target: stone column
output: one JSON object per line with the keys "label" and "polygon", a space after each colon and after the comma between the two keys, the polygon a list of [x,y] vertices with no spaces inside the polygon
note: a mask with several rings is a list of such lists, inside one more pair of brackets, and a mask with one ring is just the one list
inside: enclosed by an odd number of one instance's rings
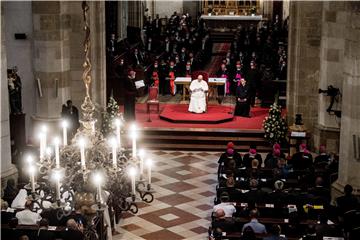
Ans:
{"label": "stone column", "polygon": [[320,71],[320,48],[321,36],[322,2],[290,1],[290,20],[289,33],[288,56],[288,72],[287,95],[288,122],[291,126],[294,122],[295,114],[300,113],[303,117],[303,122],[310,132],[313,132],[315,124],[318,118],[318,108],[319,96],[318,92]]}
{"label": "stone column", "polygon": [[42,95],[37,94],[36,113],[34,119],[35,126],[34,130],[37,131],[37,127],[41,122],[50,125],[49,130],[60,129],[58,125],[60,119],[60,115],[63,103],[70,98],[70,56],[69,37],[71,20],[68,12],[69,6],[66,2],[52,1],[47,2],[32,2],[32,6],[34,30],[34,76],[40,80]]}
{"label": "stone column", "polygon": [[106,43],[105,8],[105,1],[94,1],[89,3],[90,31],[91,31],[90,35],[91,47],[90,54],[92,66],[92,70],[91,74],[92,78],[92,89],[91,93],[92,99],[94,103],[100,111],[106,106]]}
{"label": "stone column", "polygon": [[[345,2],[337,1],[339,2],[324,2],[323,5],[322,32],[321,38],[320,67],[320,75],[319,88],[326,89],[330,85],[340,89],[342,92],[342,83],[344,79],[343,69],[344,43],[345,43],[344,34],[346,22]],[[315,147],[321,144],[326,144],[328,151],[339,153],[340,124],[340,119],[333,114],[331,115],[325,110],[329,107],[331,98],[325,94],[319,94],[319,114],[318,123],[315,127],[314,136]],[[333,109],[337,110],[341,110],[341,102],[333,104]]]}
{"label": "stone column", "polygon": [[360,9],[360,2],[347,2],[345,5],[346,16],[345,17],[346,23],[343,27],[343,38],[345,38],[344,47],[344,80],[342,86],[343,93],[342,102],[342,112],[340,138],[340,154],[339,177],[337,181],[333,186],[333,197],[338,196],[343,190],[344,185],[351,184],[355,190],[355,194],[360,195],[360,176],[359,172],[360,166],[360,158],[356,159],[354,151],[353,134],[360,138],[360,99],[359,95],[360,89]]}
{"label": "stone column", "polygon": [[[1,188],[3,188],[7,179],[12,178],[17,179],[17,170],[15,166],[11,162],[11,155],[10,134],[9,111],[9,97],[8,93],[7,70],[6,51],[5,34],[1,34],[1,63],[0,67],[1,79],[1,93],[0,91],[1,99],[1,135],[0,142],[1,164]],[[5,32],[4,13],[4,4],[0,2],[1,20],[1,32],[3,33]]]}
{"label": "stone column", "polygon": [[117,23],[118,31],[117,29],[118,40],[121,40],[126,38],[127,37],[127,33],[128,17],[128,8],[129,2],[125,1],[119,1],[118,4],[118,25]]}

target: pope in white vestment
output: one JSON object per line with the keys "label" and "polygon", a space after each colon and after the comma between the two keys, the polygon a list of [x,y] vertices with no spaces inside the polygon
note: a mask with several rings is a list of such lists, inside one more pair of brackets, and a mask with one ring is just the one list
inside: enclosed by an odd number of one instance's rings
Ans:
{"label": "pope in white vestment", "polygon": [[190,85],[189,89],[191,94],[190,98],[190,102],[188,111],[191,112],[198,113],[202,113],[206,111],[206,97],[208,89],[208,85],[206,81],[203,80],[203,76],[199,75],[197,80],[193,80]]}

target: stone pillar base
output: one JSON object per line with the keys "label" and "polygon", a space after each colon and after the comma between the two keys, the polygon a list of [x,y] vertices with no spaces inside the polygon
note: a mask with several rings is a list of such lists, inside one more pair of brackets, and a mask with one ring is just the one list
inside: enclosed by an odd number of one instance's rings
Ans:
{"label": "stone pillar base", "polygon": [[321,144],[326,145],[327,151],[339,154],[340,138],[340,130],[339,128],[335,128],[327,127],[319,124],[314,127],[313,135],[314,143],[315,150],[319,150],[318,149]]}
{"label": "stone pillar base", "polygon": [[1,190],[3,190],[6,186],[6,182],[7,184],[8,179],[14,179],[16,184],[17,184],[18,180],[18,170],[15,165],[11,164],[11,166],[10,168],[6,170],[1,172]]}

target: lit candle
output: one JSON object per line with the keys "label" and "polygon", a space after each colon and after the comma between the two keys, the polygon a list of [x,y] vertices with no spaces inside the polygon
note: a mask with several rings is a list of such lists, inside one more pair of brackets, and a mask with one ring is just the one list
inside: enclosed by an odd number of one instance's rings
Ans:
{"label": "lit candle", "polygon": [[134,123],[132,126],[132,131],[131,129],[132,133],[131,132],[132,140],[132,154],[133,158],[136,158],[136,137],[137,139],[136,127]]}
{"label": "lit candle", "polygon": [[115,138],[111,138],[110,140],[110,144],[112,147],[112,159],[113,167],[116,168],[117,168],[117,150],[116,152],[117,144],[117,140]]}
{"label": "lit candle", "polygon": [[42,127],[42,130],[41,130],[43,134],[43,148],[46,152],[47,144],[47,128],[44,124]]}
{"label": "lit candle", "polygon": [[40,161],[42,161],[43,160],[45,155],[44,140],[44,133],[41,132],[39,135],[40,145]]}
{"label": "lit candle", "polygon": [[140,177],[142,177],[143,173],[144,163],[144,159],[143,161],[145,154],[145,153],[143,149],[140,149],[139,152],[139,156],[140,164],[139,162],[140,173]]}
{"label": "lit candle", "polygon": [[136,169],[133,167],[132,166],[129,170],[129,174],[131,178],[131,182],[132,190],[133,195],[136,195],[135,180],[136,173]]}
{"label": "lit candle", "polygon": [[66,146],[68,144],[67,141],[67,134],[68,122],[65,120],[62,121],[63,135],[63,146]]}
{"label": "lit candle", "polygon": [[31,188],[32,192],[35,192],[35,175],[34,177],[35,173],[35,167],[31,165],[30,167],[29,165],[29,170],[30,178]]}
{"label": "lit candle", "polygon": [[121,148],[121,122],[119,118],[116,118],[115,120],[116,132],[117,142],[120,150]]}
{"label": "lit candle", "polygon": [[54,177],[56,184],[56,200],[60,200],[60,185],[61,173],[59,171],[55,171],[54,173]]}
{"label": "lit candle", "polygon": [[102,203],[101,189],[101,185],[103,180],[102,175],[99,173],[95,173],[94,178],[94,182],[97,186],[97,190],[98,202],[101,203]]}
{"label": "lit candle", "polygon": [[80,152],[81,162],[81,166],[84,171],[86,169],[85,158],[85,140],[84,138],[80,138],[79,141]]}
{"label": "lit candle", "polygon": [[147,170],[148,174],[148,184],[151,184],[151,173],[152,165],[152,161],[153,160],[149,159],[147,161],[147,168],[148,172]]}
{"label": "lit candle", "polygon": [[60,168],[60,159],[59,148],[60,140],[57,136],[54,140],[55,150],[55,154],[56,168]]}

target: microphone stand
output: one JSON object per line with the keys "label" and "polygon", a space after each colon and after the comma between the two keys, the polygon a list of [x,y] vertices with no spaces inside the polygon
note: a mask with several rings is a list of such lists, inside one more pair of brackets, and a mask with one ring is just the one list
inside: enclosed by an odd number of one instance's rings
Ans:
{"label": "microphone stand", "polygon": [[[234,111],[232,105],[233,107],[233,102],[231,94],[229,95],[230,99],[230,111],[227,113],[230,114],[234,115]],[[236,96],[235,97],[236,99]]]}

